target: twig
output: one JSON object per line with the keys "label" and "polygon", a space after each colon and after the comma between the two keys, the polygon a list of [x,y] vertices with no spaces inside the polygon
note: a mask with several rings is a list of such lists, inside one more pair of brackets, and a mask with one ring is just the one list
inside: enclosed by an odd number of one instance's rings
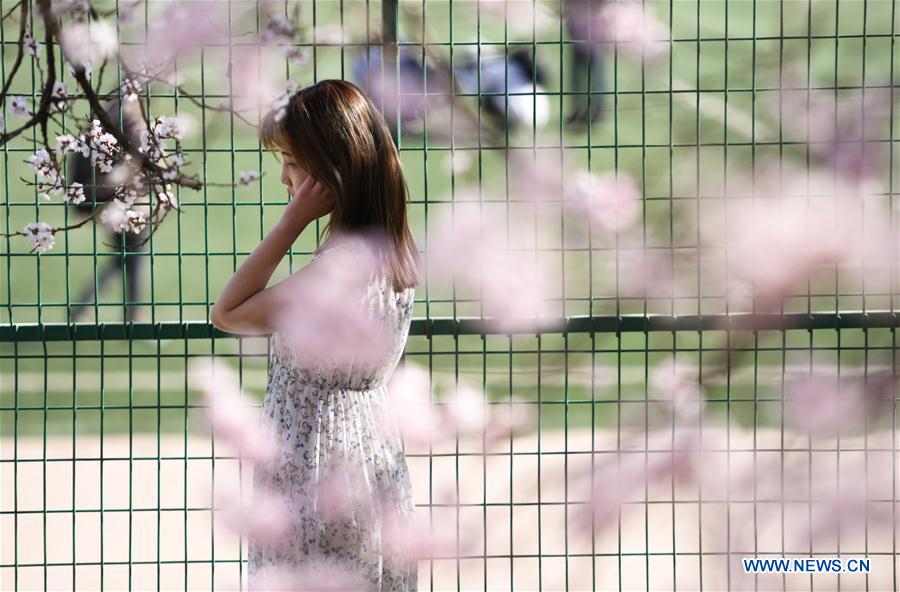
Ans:
{"label": "twig", "polygon": [[[99,209],[80,222],[68,226],[54,227],[50,229],[51,234],[55,234],[58,232],[65,232],[83,227],[90,221],[95,219],[95,218],[100,211]],[[11,233],[0,233],[0,236],[5,237],[20,236],[27,237],[27,234],[21,231],[15,231]]]}

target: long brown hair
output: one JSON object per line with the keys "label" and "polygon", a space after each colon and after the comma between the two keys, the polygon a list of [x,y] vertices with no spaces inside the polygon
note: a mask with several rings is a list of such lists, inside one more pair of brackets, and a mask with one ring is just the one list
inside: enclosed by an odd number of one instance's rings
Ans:
{"label": "long brown hair", "polygon": [[408,226],[406,208],[408,189],[401,165],[398,151],[383,117],[371,101],[356,85],[344,80],[329,79],[301,89],[291,96],[283,115],[277,122],[275,111],[267,112],[259,129],[259,139],[266,149],[287,151],[312,176],[331,191],[335,201],[325,232],[329,238],[338,233],[377,235],[381,260],[387,277],[396,292],[417,285],[419,278],[419,257],[416,244]]}

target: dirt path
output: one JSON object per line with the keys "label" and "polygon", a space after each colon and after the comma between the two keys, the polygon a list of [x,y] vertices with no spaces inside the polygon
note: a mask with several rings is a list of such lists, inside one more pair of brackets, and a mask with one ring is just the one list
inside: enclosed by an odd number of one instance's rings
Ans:
{"label": "dirt path", "polygon": [[[871,497],[883,500],[891,517],[892,481],[898,472],[890,434],[869,436],[867,453],[861,439],[842,438],[840,456],[833,444],[813,442],[822,452],[807,452],[808,440],[798,440],[795,452],[769,452],[781,442],[778,431],[757,431],[754,456],[752,432],[733,428],[729,432],[704,428],[703,442],[708,449],[721,449],[730,441],[731,455],[711,453],[707,473],[733,476],[731,492],[704,486],[702,514],[696,486],[673,484],[669,475],[638,490],[622,512],[621,530],[615,519],[592,540],[578,530],[585,522],[570,505],[568,515],[562,502],[581,499],[574,474],[591,463],[590,450],[608,451],[616,446],[616,433],[578,430],[542,434],[539,444],[535,435],[515,439],[511,467],[508,442],[493,449],[485,464],[479,443],[460,442],[458,457],[455,444],[425,456],[407,450],[420,518],[433,524],[433,532],[454,535],[458,527],[471,535],[473,559],[420,561],[419,590],[642,590],[699,589],[702,557],[703,590],[754,589],[754,580],[739,567],[744,548],[781,554],[783,537],[790,549],[808,552],[808,547],[790,547],[793,534],[800,531],[809,506],[786,511],[782,530],[781,506],[751,503],[770,495],[765,481],[741,482],[736,476],[755,466],[761,471],[783,466],[789,485],[799,476],[816,483],[829,475],[868,484]],[[100,590],[141,590],[235,590],[247,584],[239,573],[240,542],[223,526],[211,520],[209,510],[214,463],[201,458],[184,461],[184,457],[209,457],[210,441],[201,437],[128,435],[105,437],[79,437],[74,451],[72,439],[20,439],[15,450],[11,439],[0,439],[0,457],[19,461],[0,463],[0,558],[3,564],[36,565],[17,569],[1,568],[0,589],[46,589],[55,590]],[[870,556],[869,590],[893,589],[896,525],[880,516],[865,524],[852,524],[841,536],[842,556]],[[810,589],[810,576],[759,576],[756,589]],[[214,466],[216,484],[239,482],[237,461],[217,459]],[[866,589],[866,576],[843,574],[840,589]],[[813,589],[837,589],[835,575],[815,575]],[[458,478],[460,507],[426,507],[427,502],[451,502]],[[834,556],[837,546],[816,548],[815,557]],[[652,460],[665,453],[652,452],[631,457]],[[664,438],[640,449],[658,450]],[[245,491],[249,492],[249,470],[244,472]],[[47,562],[79,565],[42,567]],[[727,520],[726,498],[730,500],[731,520]]]}

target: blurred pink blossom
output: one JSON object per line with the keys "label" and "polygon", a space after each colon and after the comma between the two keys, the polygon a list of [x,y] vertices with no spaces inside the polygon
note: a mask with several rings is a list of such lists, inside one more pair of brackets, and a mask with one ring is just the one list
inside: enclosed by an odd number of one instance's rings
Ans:
{"label": "blurred pink blossom", "polygon": [[[382,539],[387,553],[407,562],[412,562],[433,557],[454,557],[467,554],[474,549],[476,543],[470,530],[462,527],[459,541],[457,539],[455,530],[434,527],[417,515],[410,516],[402,512],[395,506],[384,502],[380,511],[383,518]],[[457,543],[459,543],[459,551],[457,551]]]}
{"label": "blurred pink blossom", "polygon": [[533,427],[533,414],[523,400],[516,398],[508,402],[488,403],[485,392],[457,379],[456,384],[449,384],[444,388],[448,392],[452,392],[447,401],[440,406],[444,423],[452,437],[484,437],[487,446],[493,445],[499,439],[508,437],[515,432]]}
{"label": "blurred pink blossom", "polygon": [[428,372],[410,363],[402,371],[394,374],[388,386],[390,401],[389,409],[394,414],[386,420],[397,424],[404,440],[413,445],[427,447],[459,437],[483,437],[488,447],[517,431],[529,429],[533,424],[533,413],[522,400],[487,404],[484,392],[462,381],[445,389],[452,392],[446,403],[433,405]]}
{"label": "blurred pink blossom", "polygon": [[864,380],[842,377],[835,373],[826,375],[821,372],[789,378],[785,387],[787,415],[792,425],[822,436],[846,433],[863,429],[866,416],[889,411],[889,404],[893,397],[896,379],[890,372],[870,371]]}
{"label": "blurred pink blossom", "polygon": [[842,93],[838,96],[831,90],[824,88],[809,88],[803,73],[785,67],[779,82],[781,91],[764,99],[775,112],[781,112],[780,123],[787,135],[785,140],[806,142],[814,165],[831,169],[848,191],[860,196],[870,193],[884,191],[879,182],[879,175],[886,173],[887,155],[885,148],[886,131],[889,127],[893,99],[890,86],[860,88],[854,93]]}
{"label": "blurred pink blossom", "polygon": [[280,73],[270,66],[279,50],[276,46],[237,46],[233,48],[230,62],[226,75],[230,80],[233,91],[234,110],[241,112],[248,111],[252,114],[257,113],[263,117],[268,111],[273,110],[280,114],[293,94],[299,86],[292,80],[285,81],[283,73]]}
{"label": "blurred pink blossom", "polygon": [[224,363],[214,364],[195,361],[192,368],[192,376],[204,398],[201,417],[217,437],[235,449],[242,458],[257,462],[267,462],[279,457],[279,447],[273,434],[263,427],[260,423],[255,409],[244,404],[238,380],[233,370]]}
{"label": "blurred pink blossom", "polygon": [[655,400],[661,400],[671,405],[673,415],[679,418],[693,420],[699,416],[702,411],[704,402],[701,386],[698,381],[699,371],[682,360],[667,359],[654,366],[651,376],[651,398]]}
{"label": "blurred pink blossom", "polygon": [[325,475],[314,485],[318,514],[326,521],[337,521],[343,518],[351,518],[358,521],[371,520],[373,524],[379,524],[386,554],[408,561],[414,561],[435,554],[455,552],[456,544],[455,533],[435,532],[428,523],[417,519],[414,512],[410,514],[398,507],[396,502],[385,491],[373,491],[364,473],[364,469],[348,463],[339,463],[328,468]]}
{"label": "blurred pink blossom", "polygon": [[325,521],[335,521],[343,517],[360,514],[369,514],[376,509],[377,498],[378,492],[372,491],[370,484],[362,467],[341,463],[324,469],[324,473],[311,486],[315,491],[314,496],[317,501],[316,511]]}
{"label": "blurred pink blossom", "polygon": [[848,532],[864,530],[871,540],[888,539],[895,535],[894,530],[896,522],[894,515],[893,504],[886,504],[877,499],[868,489],[869,479],[863,471],[858,478],[841,479],[840,483],[823,484],[816,488],[815,498],[811,496],[809,504],[813,509],[815,518],[803,528],[791,531],[792,548],[801,548],[810,544],[816,547],[835,545],[841,537],[846,537]]}
{"label": "blurred pink blossom", "polygon": [[280,494],[257,486],[247,503],[243,502],[239,491],[232,489],[216,489],[216,514],[229,529],[244,536],[261,545],[277,544],[283,541],[290,531],[290,512],[285,500]]}
{"label": "blurred pink blossom", "polygon": [[433,282],[439,286],[448,287],[460,284],[481,299],[485,315],[494,329],[503,332],[525,331],[530,332],[538,328],[551,329],[557,319],[546,314],[557,270],[545,262],[534,249],[516,249],[507,246],[497,232],[506,226],[504,221],[498,217],[477,211],[478,203],[462,202],[453,216],[445,216],[437,221],[427,253],[428,269],[437,270]]}
{"label": "blurred pink blossom", "polygon": [[567,203],[577,212],[589,217],[593,222],[610,231],[620,230],[634,222],[640,213],[641,195],[637,184],[632,177],[623,173],[613,173],[594,174],[579,170],[574,177],[573,183],[569,190],[571,198]]}
{"label": "blurred pink blossom", "polygon": [[630,2],[605,2],[601,13],[604,35],[607,39],[618,42],[626,52],[639,56],[654,57],[665,54],[668,47],[669,32],[663,24],[654,16],[653,11],[637,1]]}
{"label": "blurred pink blossom", "polygon": [[[702,232],[710,251],[718,257],[727,254],[727,275],[722,271],[722,280],[732,298],[753,292],[757,299],[757,310],[762,311],[778,309],[782,299],[804,288],[814,272],[864,257],[864,241],[877,241],[881,231],[872,224],[864,236],[861,231],[862,202],[844,194],[834,192],[834,183],[819,171],[795,171],[785,166],[781,179],[765,179],[754,186],[753,200],[730,198],[726,219]],[[750,304],[731,301],[738,307]]]}
{"label": "blurred pink blossom", "polygon": [[511,402],[495,403],[490,406],[490,413],[484,431],[486,445],[490,446],[521,431],[525,431],[534,427],[536,415],[530,404],[521,399],[513,397]]}
{"label": "blurred pink blossom", "polygon": [[594,43],[609,42],[618,42],[620,48],[628,55],[636,57],[654,58],[667,52],[670,34],[666,27],[654,16],[653,10],[644,6],[638,1],[609,2],[597,0],[567,0],[567,22],[572,38],[579,40],[589,40]]}
{"label": "blurred pink blossom", "polygon": [[486,425],[487,412],[485,408],[486,403],[484,393],[477,391],[464,383],[456,385],[455,393],[444,407],[448,423],[457,433],[473,433],[483,431]]}
{"label": "blurred pink blossom", "polygon": [[329,244],[305,269],[308,276],[304,282],[299,282],[292,300],[277,316],[274,324],[284,343],[299,360],[314,365],[318,363],[333,364],[339,367],[348,367],[352,364],[367,365],[378,361],[391,346],[392,334],[370,300],[378,297],[378,284],[370,281],[380,268],[376,258],[380,248],[375,237],[334,235]]}
{"label": "blurred pink blossom", "polygon": [[575,507],[576,529],[582,532],[599,532],[612,526],[625,503],[647,503],[646,492],[649,484],[656,482],[670,482],[674,479],[693,477],[699,465],[695,456],[699,443],[699,433],[694,427],[658,434],[652,439],[641,438],[637,450],[622,450],[613,453],[599,455],[599,462],[595,463],[593,468],[580,469],[570,474],[572,497],[579,500],[584,499],[589,503]]}
{"label": "blurred pink blossom", "polygon": [[387,387],[389,400],[388,409],[389,416],[381,420],[397,427],[402,437],[408,444],[427,447],[441,440],[451,434],[443,418],[436,410],[431,401],[431,392],[429,373],[414,364],[406,364],[392,375]]}
{"label": "blurred pink blossom", "polygon": [[619,280],[617,293],[624,298],[671,298],[676,289],[676,279],[673,271],[674,261],[669,260],[674,257],[670,251],[666,250],[632,249],[621,248],[616,251]]}
{"label": "blurred pink blossom", "polygon": [[222,4],[209,0],[196,0],[191,2],[171,2],[150,4],[159,11],[151,16],[151,26],[145,35],[146,42],[133,44],[123,49],[135,63],[154,64],[154,75],[164,77],[174,69],[175,61],[179,59],[179,70],[183,65],[183,57],[199,56],[200,49],[212,45],[229,45],[228,34],[216,25],[213,19],[216,15],[215,11]]}

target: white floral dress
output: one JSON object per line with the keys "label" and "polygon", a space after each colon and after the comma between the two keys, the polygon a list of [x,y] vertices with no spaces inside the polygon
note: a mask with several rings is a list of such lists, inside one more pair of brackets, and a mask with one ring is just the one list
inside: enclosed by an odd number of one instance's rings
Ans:
{"label": "white floral dress", "polygon": [[280,462],[255,467],[254,487],[264,487],[284,497],[288,503],[289,536],[275,545],[249,542],[248,578],[251,591],[260,574],[280,571],[302,571],[309,564],[323,561],[359,575],[366,583],[366,589],[381,591],[417,591],[417,565],[397,552],[398,546],[384,530],[381,518],[370,520],[361,503],[339,521],[318,511],[325,502],[316,486],[331,465],[351,466],[368,490],[376,493],[396,515],[412,518],[415,506],[404,448],[395,422],[381,423],[387,415],[387,383],[401,357],[407,341],[413,303],[414,287],[395,294],[382,276],[369,280],[368,300],[392,330],[392,345],[377,362],[363,368],[307,367],[290,354],[278,332],[270,337],[269,376],[260,419],[275,433],[282,448]]}

